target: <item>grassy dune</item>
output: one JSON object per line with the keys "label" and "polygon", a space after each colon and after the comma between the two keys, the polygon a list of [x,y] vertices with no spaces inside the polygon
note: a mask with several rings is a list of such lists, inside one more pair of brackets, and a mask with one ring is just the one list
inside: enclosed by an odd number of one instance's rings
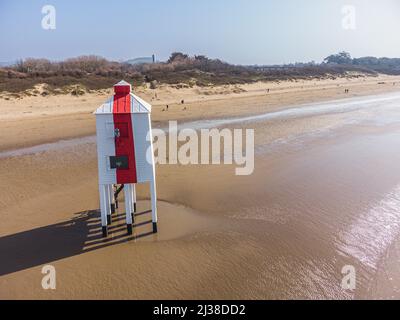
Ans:
{"label": "grassy dune", "polygon": [[378,73],[395,74],[398,70],[397,59],[388,60],[373,60],[364,58],[335,62],[335,55],[327,57],[331,59],[321,64],[311,63],[302,63],[280,66],[241,66],[229,64],[217,59],[210,59],[204,56],[196,56],[192,57],[181,53],[173,53],[168,61],[149,64],[132,65],[128,63],[114,62],[95,56],[83,56],[58,62],[54,62],[44,59],[28,59],[19,61],[15,65],[0,69],[0,92],[7,92],[17,95],[21,93],[36,94],[26,90],[33,90],[39,84],[45,84],[46,89],[44,94],[59,94],[70,93],[74,95],[78,95],[95,90],[109,88],[122,78],[137,86],[145,84],[154,89],[160,84],[165,84],[189,87],[199,86],[204,87],[216,85],[224,85],[245,84],[258,82],[291,81],[311,79],[332,79],[340,77],[349,77],[372,76]]}

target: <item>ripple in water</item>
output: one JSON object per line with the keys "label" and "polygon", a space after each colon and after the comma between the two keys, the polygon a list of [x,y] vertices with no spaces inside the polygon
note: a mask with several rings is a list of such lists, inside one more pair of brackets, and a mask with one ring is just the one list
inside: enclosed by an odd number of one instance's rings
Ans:
{"label": "ripple in water", "polygon": [[376,205],[356,219],[347,229],[340,233],[337,247],[339,251],[360,261],[363,265],[376,270],[380,259],[392,242],[397,236],[400,230],[400,185],[399,185]]}

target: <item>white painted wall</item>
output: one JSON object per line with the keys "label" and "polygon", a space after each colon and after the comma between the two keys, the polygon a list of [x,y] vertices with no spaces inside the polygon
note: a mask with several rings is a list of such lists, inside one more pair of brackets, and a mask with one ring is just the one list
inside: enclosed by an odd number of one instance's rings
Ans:
{"label": "white painted wall", "polygon": [[113,114],[97,114],[96,117],[97,144],[98,164],[98,170],[99,184],[116,184],[116,169],[110,169],[109,156],[115,156],[115,146],[114,133]]}
{"label": "white painted wall", "polygon": [[137,177],[138,183],[148,182],[153,179],[153,167],[154,159],[149,163],[146,157],[148,148],[152,147],[151,146],[151,142],[146,140],[148,132],[150,131],[150,114],[146,113],[133,113],[132,116],[132,123],[134,134],[134,143],[136,163],[136,167]]}

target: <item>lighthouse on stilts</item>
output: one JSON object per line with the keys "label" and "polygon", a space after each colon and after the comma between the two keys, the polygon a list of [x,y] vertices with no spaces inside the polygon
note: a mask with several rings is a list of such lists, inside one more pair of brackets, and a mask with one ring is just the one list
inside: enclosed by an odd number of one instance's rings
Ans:
{"label": "lighthouse on stilts", "polygon": [[123,189],[124,193],[127,231],[129,235],[133,233],[134,217],[136,210],[136,184],[148,182],[150,186],[153,232],[157,233],[157,205],[155,175],[154,155],[153,151],[150,113],[151,115],[151,105],[132,93],[131,85],[124,81],[114,84],[114,96],[107,101],[95,111],[96,120],[99,186],[101,218],[103,237],[108,237],[108,226],[112,221],[112,214],[118,206],[118,196]]}

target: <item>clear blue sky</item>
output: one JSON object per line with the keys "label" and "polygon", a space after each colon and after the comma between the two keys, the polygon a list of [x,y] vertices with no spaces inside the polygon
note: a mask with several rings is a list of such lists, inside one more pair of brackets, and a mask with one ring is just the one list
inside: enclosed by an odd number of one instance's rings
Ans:
{"label": "clear blue sky", "polygon": [[[29,1],[15,0],[0,0],[0,61],[13,61],[18,58],[43,57],[56,60],[85,54],[94,54],[117,60],[150,55],[154,52],[159,60],[165,60],[172,51],[182,51],[191,54],[201,54],[238,64],[268,64],[315,60],[320,61],[329,54],[347,49],[354,56],[374,55],[379,56],[400,57],[400,0],[228,0],[155,0],[151,1],[121,0],[104,1],[100,0],[33,0]],[[45,30],[41,29],[42,5],[53,4],[56,9],[56,30]],[[356,11],[356,30],[343,30],[342,25],[342,5],[354,4]]]}

